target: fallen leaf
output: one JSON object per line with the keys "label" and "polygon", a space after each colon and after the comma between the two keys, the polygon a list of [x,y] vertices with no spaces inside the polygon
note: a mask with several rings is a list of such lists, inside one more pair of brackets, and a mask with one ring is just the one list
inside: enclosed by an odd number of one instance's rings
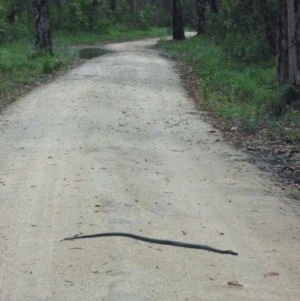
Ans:
{"label": "fallen leaf", "polygon": [[240,282],[236,281],[230,281],[229,280],[228,285],[235,286],[243,287],[244,286],[238,283]]}
{"label": "fallen leaf", "polygon": [[181,232],[185,235],[187,235],[185,231],[183,231]]}
{"label": "fallen leaf", "polygon": [[73,236],[73,237],[77,237],[83,234],[81,231],[80,233]]}
{"label": "fallen leaf", "polygon": [[222,232],[216,232],[220,235],[224,235],[224,233]]}
{"label": "fallen leaf", "polygon": [[265,277],[270,276],[279,276],[279,273],[275,272],[269,272],[262,275]]}
{"label": "fallen leaf", "polygon": [[95,207],[100,207],[100,205],[95,205]]}

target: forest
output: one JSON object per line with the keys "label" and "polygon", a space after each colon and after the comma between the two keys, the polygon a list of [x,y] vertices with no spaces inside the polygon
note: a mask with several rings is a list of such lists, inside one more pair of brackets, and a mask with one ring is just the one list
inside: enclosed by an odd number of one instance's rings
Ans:
{"label": "forest", "polygon": [[[43,74],[52,74],[70,65],[76,57],[71,46],[82,44],[90,45],[109,40],[135,39],[144,37],[173,35],[173,41],[162,38],[159,42],[159,47],[176,59],[186,62],[191,66],[200,86],[202,105],[233,125],[249,133],[257,133],[265,139],[284,139],[285,143],[296,144],[300,143],[299,118],[300,54],[300,10],[298,1],[244,0],[116,0],[4,0],[0,5],[0,97],[3,104],[15,99],[20,86],[28,86]],[[37,15],[48,17],[49,36],[45,48],[37,42]],[[185,40],[184,31],[194,31],[198,35]],[[51,51],[39,53],[45,49]]]}

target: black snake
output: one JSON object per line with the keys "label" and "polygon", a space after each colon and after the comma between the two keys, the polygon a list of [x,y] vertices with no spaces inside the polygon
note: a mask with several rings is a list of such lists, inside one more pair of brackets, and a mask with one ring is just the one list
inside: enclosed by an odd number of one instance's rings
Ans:
{"label": "black snake", "polygon": [[194,244],[187,243],[175,241],[165,240],[155,239],[128,233],[118,232],[112,232],[110,233],[102,233],[89,235],[77,236],[65,238],[62,240],[72,240],[77,239],[92,238],[99,237],[118,236],[127,237],[143,241],[150,243],[166,245],[169,245],[179,247],[197,249],[207,250],[208,251],[223,254],[237,255],[239,254],[235,252],[230,250],[221,250],[210,247],[210,246]]}

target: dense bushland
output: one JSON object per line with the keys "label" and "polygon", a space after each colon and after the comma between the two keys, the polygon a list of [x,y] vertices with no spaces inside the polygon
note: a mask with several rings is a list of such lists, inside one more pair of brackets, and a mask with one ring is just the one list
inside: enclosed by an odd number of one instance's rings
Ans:
{"label": "dense bushland", "polygon": [[162,19],[163,10],[154,5],[140,4],[133,8],[132,1],[118,0],[115,7],[111,8],[111,0],[76,0],[72,1],[56,0],[48,0],[49,15],[54,56],[47,54],[39,56],[34,53],[35,31],[35,12],[32,0],[6,0],[0,3],[0,95],[1,103],[6,103],[16,98],[17,88],[20,84],[24,85],[31,82],[42,74],[49,74],[66,67],[76,58],[77,54],[72,45],[90,45],[110,40],[122,40],[162,36],[166,33],[164,28],[159,30],[158,26],[164,25]]}
{"label": "dense bushland", "polygon": [[[205,22],[204,32],[196,37],[183,41],[177,42],[164,40],[160,42],[161,47],[181,59],[188,62],[193,66],[195,73],[199,80],[205,106],[213,110],[221,117],[231,120],[231,125],[252,133],[264,132],[264,138],[271,139],[286,137],[286,141],[294,143],[300,143],[299,93],[298,89],[287,81],[284,85],[278,87],[277,80],[276,50],[277,36],[277,18],[278,8],[277,4],[270,0],[249,0],[245,1],[231,0],[215,1],[205,1],[204,23]],[[212,2],[217,4],[215,11],[212,10]],[[203,0],[198,0],[197,3],[203,4]]]}
{"label": "dense bushland", "polygon": [[[289,91],[283,91],[279,93],[276,86],[276,71],[274,59],[258,64],[250,64],[231,58],[225,50],[219,45],[204,37],[195,37],[179,43],[165,40],[161,40],[159,44],[166,51],[191,64],[199,80],[203,102],[206,108],[212,109],[221,117],[232,121],[232,126],[236,126],[249,132],[260,131],[267,128],[266,134],[266,138],[271,138],[283,133],[291,142],[296,143],[300,139],[299,126],[299,114],[297,108],[287,108],[286,101]],[[285,114],[281,113],[284,107]]]}
{"label": "dense bushland", "polygon": [[209,8],[206,11],[206,20],[205,35],[213,39],[216,43],[221,45],[227,53],[234,57],[239,58],[244,61],[251,63],[258,63],[267,59],[272,55],[275,59],[276,45],[276,29],[277,7],[274,1],[266,0],[259,1],[255,0],[251,1],[223,0],[220,5],[218,14],[212,12]]}
{"label": "dense bushland", "polygon": [[[277,36],[280,13],[284,7],[286,1],[275,2],[271,0],[181,0],[183,25],[190,30],[197,30],[201,35],[181,42],[161,41],[160,45],[166,50],[189,62],[194,68],[199,80],[205,104],[224,118],[228,118],[235,124],[251,133],[266,128],[273,129],[265,132],[270,136],[284,135],[295,144],[300,140],[299,127],[299,89],[287,80],[278,85],[278,65],[276,61],[278,40]],[[163,35],[164,30],[151,28],[167,28],[170,34],[172,27],[172,3],[178,3],[179,0],[97,0],[48,0],[51,31],[54,56],[49,55],[39,56],[34,55],[35,23],[35,13],[31,0],[6,0],[0,3],[0,95],[5,94],[19,83],[26,83],[43,73],[50,73],[65,67],[77,56],[70,46],[81,44],[92,44],[103,41]],[[199,23],[203,31],[199,31]]]}

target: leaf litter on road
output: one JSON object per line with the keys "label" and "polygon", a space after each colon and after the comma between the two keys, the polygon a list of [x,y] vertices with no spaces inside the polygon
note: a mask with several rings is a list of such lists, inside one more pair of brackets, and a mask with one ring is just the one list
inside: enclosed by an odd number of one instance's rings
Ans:
{"label": "leaf litter on road", "polygon": [[237,281],[230,281],[229,280],[228,285],[231,286],[243,287],[243,285],[242,285]]}
{"label": "leaf litter on road", "polygon": [[275,272],[269,272],[262,275],[265,277],[270,276],[279,276],[279,273]]}

